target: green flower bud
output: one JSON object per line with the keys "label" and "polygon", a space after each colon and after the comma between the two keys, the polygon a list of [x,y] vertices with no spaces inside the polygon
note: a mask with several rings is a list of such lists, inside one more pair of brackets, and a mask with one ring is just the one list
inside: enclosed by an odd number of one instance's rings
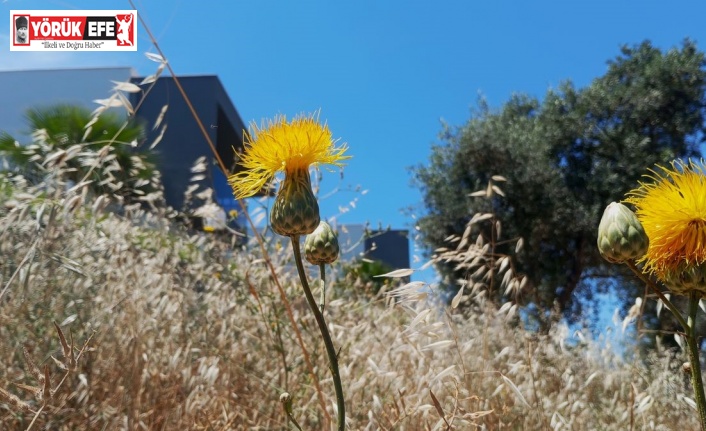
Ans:
{"label": "green flower bud", "polygon": [[317,227],[320,220],[318,203],[311,188],[310,176],[307,170],[303,169],[286,174],[283,184],[275,200],[270,217],[271,228],[279,235],[288,236],[306,235],[314,231]]}
{"label": "green flower bud", "polygon": [[648,247],[649,241],[641,224],[634,213],[624,205],[620,203],[613,202],[606,207],[599,225],[597,245],[600,252],[603,257],[610,262],[615,263],[620,263],[630,259],[636,259],[643,256],[646,252]]}
{"label": "green flower bud", "polygon": [[327,222],[321,221],[319,225],[314,232],[308,235],[305,241],[304,248],[307,261],[314,265],[327,264],[333,263],[338,257],[339,253],[339,245],[336,233],[335,233]]}

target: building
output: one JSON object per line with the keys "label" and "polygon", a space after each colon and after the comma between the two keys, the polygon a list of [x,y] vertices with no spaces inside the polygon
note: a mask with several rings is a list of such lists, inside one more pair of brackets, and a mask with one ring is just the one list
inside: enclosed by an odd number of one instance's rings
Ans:
{"label": "building", "polygon": [[410,251],[408,231],[392,229],[382,230],[370,230],[366,232],[366,226],[361,224],[352,224],[333,226],[338,233],[341,252],[341,260],[350,261],[363,258],[382,262],[392,270],[410,268]]}
{"label": "building", "polygon": [[[174,208],[181,209],[184,203],[184,193],[192,177],[191,168],[196,160],[202,156],[206,157],[208,167],[202,185],[214,188],[216,201],[227,212],[232,209],[241,210],[240,205],[233,197],[225,176],[215,162],[215,158],[202,132],[172,77],[160,77],[149,90],[130,94],[129,101],[135,109],[135,116],[143,120],[148,127],[148,142],[153,142],[163,128],[150,129],[166,104],[167,106],[162,123],[167,126],[160,142],[156,147],[158,167],[162,174],[166,202]],[[58,104],[78,105],[93,110],[98,107],[95,100],[109,98],[116,83],[125,82],[139,83],[144,79],[137,76],[133,68],[108,68],[33,70],[0,72],[0,93],[5,103],[0,104],[0,129],[19,139],[31,133],[27,128],[24,116],[27,109]],[[213,75],[179,77],[179,81],[221,158],[229,169],[235,169],[235,150],[242,150],[243,136],[245,125],[217,76]],[[126,111],[121,108],[115,111],[127,115]],[[143,91],[150,86],[144,84]]]}
{"label": "building", "polygon": [[[136,109],[136,115],[145,120],[148,125],[154,124],[158,117],[163,114],[162,126],[150,131],[148,135],[148,142],[152,141],[162,134],[161,140],[157,147],[158,165],[164,179],[165,197],[168,203],[175,208],[182,208],[184,195],[192,176],[191,169],[194,162],[200,157],[205,157],[207,161],[205,184],[214,189],[217,203],[227,212],[234,209],[240,212],[241,206],[233,197],[231,189],[206,139],[189,106],[179,90],[173,77],[160,77],[154,82],[141,87],[150,91],[145,93],[133,93],[131,103]],[[218,77],[214,75],[200,75],[178,77],[179,83],[189,99],[191,106],[198,116],[219,157],[230,172],[236,172],[235,151],[243,151],[243,135],[246,127]],[[144,78],[134,77],[130,80],[137,85]]]}

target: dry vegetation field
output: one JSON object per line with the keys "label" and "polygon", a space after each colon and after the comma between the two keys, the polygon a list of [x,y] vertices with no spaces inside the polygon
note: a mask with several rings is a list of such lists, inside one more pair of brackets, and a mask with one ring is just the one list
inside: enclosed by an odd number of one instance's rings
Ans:
{"label": "dry vegetation field", "polygon": [[[286,430],[290,428],[278,398],[286,390],[293,397],[294,415],[305,430],[333,430],[335,403],[325,351],[298,284],[289,247],[265,243],[266,256],[254,238],[243,247],[233,247],[229,239],[186,230],[173,214],[157,207],[148,211],[136,206],[105,206],[107,198],[90,194],[84,186],[68,191],[61,182],[30,185],[21,177],[0,177],[0,430]],[[372,296],[356,281],[343,277],[335,267],[325,312],[339,356],[350,430],[685,430],[698,428],[688,377],[681,369],[686,357],[673,352],[656,353],[645,359],[632,359],[635,355],[616,356],[610,346],[575,335],[559,323],[545,336],[525,330],[503,312],[481,303],[462,312],[437,305],[433,288],[420,295],[415,283]],[[64,357],[60,332],[72,353]]]}

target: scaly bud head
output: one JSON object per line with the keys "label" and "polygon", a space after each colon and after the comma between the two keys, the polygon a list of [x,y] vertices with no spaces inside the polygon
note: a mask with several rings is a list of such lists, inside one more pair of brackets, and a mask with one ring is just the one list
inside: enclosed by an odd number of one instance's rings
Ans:
{"label": "scaly bud head", "polygon": [[327,222],[321,221],[315,231],[307,236],[304,246],[305,255],[308,262],[315,265],[328,264],[332,263],[338,258],[339,252],[339,245],[336,233],[335,233]]}
{"label": "scaly bud head", "polygon": [[273,206],[270,218],[272,228],[278,235],[289,236],[305,235],[314,231],[318,225],[320,220],[318,203],[311,188],[310,176],[307,170],[302,169],[291,172],[287,172],[281,188],[278,193]]}
{"label": "scaly bud head", "polygon": [[641,224],[634,213],[624,205],[620,203],[613,202],[606,207],[599,225],[597,245],[602,256],[611,263],[620,263],[630,259],[636,259],[642,257],[646,252],[648,247],[649,241]]}

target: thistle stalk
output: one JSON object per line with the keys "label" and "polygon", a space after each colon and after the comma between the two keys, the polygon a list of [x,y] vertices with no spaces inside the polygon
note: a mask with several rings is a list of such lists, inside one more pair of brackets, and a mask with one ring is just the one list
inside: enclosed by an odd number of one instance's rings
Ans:
{"label": "thistle stalk", "polygon": [[294,257],[297,269],[307,302],[314,315],[324,342],[329,361],[329,366],[332,376],[336,395],[338,415],[338,424],[337,431],[345,431],[345,405],[343,391],[338,364],[338,357],[336,352],[323,315],[316,302],[310,289],[303,264],[298,235],[290,236],[294,253]]}
{"label": "thistle stalk", "polygon": [[319,306],[322,313],[324,312],[326,297],[326,283],[325,264],[321,263],[323,264],[319,264],[320,274],[321,287],[320,302]]}
{"label": "thistle stalk", "polygon": [[688,354],[691,367],[691,379],[696,401],[697,409],[699,413],[701,424],[701,430],[706,431],[706,397],[704,392],[699,353],[699,347],[696,332],[696,315],[698,310],[699,298],[697,292],[693,291],[689,294],[688,313],[688,328],[686,328],[686,332],[688,348]]}
{"label": "thistle stalk", "polygon": [[625,263],[636,275],[642,281],[656,294],[667,308],[671,311],[675,318],[685,331],[688,331],[689,323],[684,318],[678,308],[667,298],[654,281],[642,272],[636,265],[634,260],[627,260]]}

